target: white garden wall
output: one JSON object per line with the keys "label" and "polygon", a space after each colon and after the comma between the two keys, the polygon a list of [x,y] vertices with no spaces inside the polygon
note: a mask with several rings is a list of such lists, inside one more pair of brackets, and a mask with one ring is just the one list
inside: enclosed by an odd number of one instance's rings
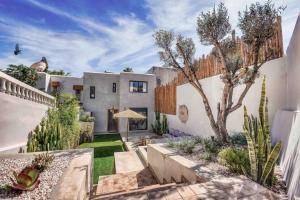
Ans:
{"label": "white garden wall", "polygon": [[[201,96],[197,92],[190,84],[185,84],[177,87],[177,115],[168,115],[168,121],[171,128],[177,129],[190,134],[206,137],[210,136],[214,134],[210,126],[209,121],[206,115]],[[265,74],[266,76],[266,81],[267,95],[269,99],[269,113],[271,122],[277,110],[285,106],[286,88],[286,70],[285,65],[286,57],[267,62],[262,66],[260,78],[257,79],[255,83],[249,91],[245,98],[244,105],[246,105],[249,113],[257,114],[260,97],[262,79]],[[206,79],[202,79],[201,82],[206,93],[215,116],[217,111],[217,104],[221,97],[223,84],[218,76],[214,76]],[[231,114],[228,119],[227,125],[230,132],[242,131],[243,119],[243,107],[242,107]],[[189,117],[186,123],[181,122],[178,117],[178,109],[179,105],[186,105],[188,109]],[[242,91],[244,86],[242,85],[236,88],[234,95],[234,100],[236,101]]]}
{"label": "white garden wall", "polygon": [[41,91],[11,77],[7,75],[0,71],[0,152],[17,152],[26,145],[27,141],[28,135],[40,122],[46,114],[46,112],[50,106],[53,106],[55,101],[53,97]]}
{"label": "white garden wall", "polygon": [[284,179],[287,183],[288,189],[288,194],[290,199],[296,198],[296,197],[300,198],[300,83],[299,85],[300,79],[300,17],[299,15],[287,52],[287,104],[285,108],[281,110],[278,110],[274,120],[272,131],[273,141],[282,141],[283,147],[282,154],[280,160],[280,166],[282,170]]}

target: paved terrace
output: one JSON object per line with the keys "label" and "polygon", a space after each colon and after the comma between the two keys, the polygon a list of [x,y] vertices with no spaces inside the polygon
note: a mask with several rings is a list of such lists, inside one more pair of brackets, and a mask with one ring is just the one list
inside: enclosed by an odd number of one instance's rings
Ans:
{"label": "paved terrace", "polygon": [[224,178],[213,180],[209,182],[196,184],[186,185],[178,185],[174,184],[169,186],[160,185],[162,186],[155,188],[148,187],[150,188],[145,187],[135,191],[125,192],[117,194],[112,194],[104,196],[95,196],[91,199],[95,199],[118,200],[116,199],[131,200],[194,200],[198,199],[213,200],[226,200],[244,199],[251,200],[276,200],[283,199],[266,188],[261,186],[254,182],[242,176],[230,178]]}

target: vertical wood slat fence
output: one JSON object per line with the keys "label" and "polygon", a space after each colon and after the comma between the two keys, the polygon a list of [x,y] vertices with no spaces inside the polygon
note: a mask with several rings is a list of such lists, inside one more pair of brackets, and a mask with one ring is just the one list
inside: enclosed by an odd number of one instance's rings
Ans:
{"label": "vertical wood slat fence", "polygon": [[[182,72],[178,72],[177,77],[169,83],[163,86],[155,87],[155,111],[168,114],[176,115],[176,86],[184,84],[188,82]],[[284,53],[283,52],[283,43],[281,21],[281,17],[278,17],[275,26],[275,35],[267,41],[261,49],[259,53],[259,60],[266,60],[264,59],[270,60],[282,57]],[[203,55],[197,62],[196,67],[197,68],[196,75],[199,80],[213,76],[221,74],[223,67],[215,56],[211,54],[207,55],[208,56]],[[245,43],[238,37],[236,37],[236,41],[240,47],[240,52],[242,61],[244,66],[251,66],[254,62],[254,56],[251,51],[250,47]]]}

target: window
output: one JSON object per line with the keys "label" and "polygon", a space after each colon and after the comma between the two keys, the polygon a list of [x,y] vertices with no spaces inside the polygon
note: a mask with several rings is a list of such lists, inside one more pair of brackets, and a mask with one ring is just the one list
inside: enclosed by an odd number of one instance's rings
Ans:
{"label": "window", "polygon": [[113,83],[113,89],[112,87],[113,93],[116,93],[116,83]]}
{"label": "window", "polygon": [[130,81],[129,84],[130,88],[129,89],[130,92],[135,93],[147,93],[147,82],[143,81]]}
{"label": "window", "polygon": [[146,108],[129,108],[132,110],[140,114],[141,114],[147,118],[145,119],[130,119],[129,122],[129,129],[130,131],[135,130],[147,130],[148,125],[147,122],[148,109]]}
{"label": "window", "polygon": [[78,101],[80,101],[81,97],[81,90],[75,90],[75,95]]}
{"label": "window", "polygon": [[95,99],[95,86],[90,86],[90,99]]}
{"label": "window", "polygon": [[160,86],[161,84],[161,79],[157,78],[156,80],[157,86]]}

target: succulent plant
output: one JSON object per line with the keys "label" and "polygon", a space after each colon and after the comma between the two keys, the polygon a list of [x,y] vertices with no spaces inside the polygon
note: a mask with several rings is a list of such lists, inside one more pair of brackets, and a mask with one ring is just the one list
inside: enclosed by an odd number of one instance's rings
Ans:
{"label": "succulent plant", "polygon": [[32,166],[26,166],[18,175],[14,170],[13,174],[15,179],[11,178],[12,184],[13,182],[12,188],[18,190],[32,190],[38,187],[38,186],[40,182],[39,177],[40,171]]}
{"label": "succulent plant", "polygon": [[275,144],[275,145],[272,149],[271,137],[271,133],[269,124],[268,113],[268,99],[266,98],[266,94],[265,77],[263,80],[259,110],[259,118],[253,117],[248,115],[246,107],[244,107],[244,134],[246,138],[247,142],[249,155],[250,165],[251,170],[250,175],[253,180],[261,184],[271,186],[273,183],[274,172],[274,168],[280,154],[282,145],[281,142]]}
{"label": "succulent plant", "polygon": [[35,156],[34,160],[32,162],[32,166],[37,169],[41,172],[45,170],[51,163],[54,159],[54,155],[50,155],[47,151],[46,153],[39,154]]}

